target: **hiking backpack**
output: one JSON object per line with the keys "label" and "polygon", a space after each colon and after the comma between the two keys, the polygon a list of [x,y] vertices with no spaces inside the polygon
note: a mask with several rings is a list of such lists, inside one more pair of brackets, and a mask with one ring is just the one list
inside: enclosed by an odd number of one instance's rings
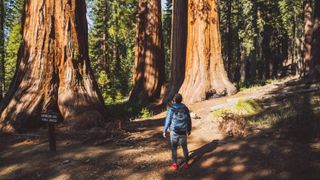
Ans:
{"label": "hiking backpack", "polygon": [[178,108],[174,108],[172,109],[173,113],[172,124],[174,131],[187,131],[188,123],[188,117],[189,119],[188,111],[186,107],[182,107]]}

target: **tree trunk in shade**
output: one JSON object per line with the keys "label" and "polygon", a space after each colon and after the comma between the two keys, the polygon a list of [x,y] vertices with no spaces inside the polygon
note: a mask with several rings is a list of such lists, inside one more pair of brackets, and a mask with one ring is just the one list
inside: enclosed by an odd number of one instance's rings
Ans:
{"label": "tree trunk in shade", "polygon": [[315,79],[319,80],[320,79],[319,75],[320,77],[320,1],[318,0],[316,0],[314,6],[314,16],[313,21],[312,40],[312,53],[311,66],[310,73],[313,79]]}
{"label": "tree trunk in shade", "polygon": [[166,103],[170,101],[179,90],[184,80],[185,73],[186,57],[187,35],[187,24],[188,6],[188,2],[185,0],[174,0],[173,3],[172,27],[171,48],[172,46],[171,53],[171,67],[169,89],[165,98],[164,102]]}
{"label": "tree trunk in shade", "polygon": [[40,124],[40,112],[52,111],[56,111],[60,112],[66,124],[73,128],[86,128],[100,124],[103,120],[104,108],[103,100],[93,76],[88,57],[88,44],[86,12],[85,0],[63,0],[59,1],[53,0],[26,0],[24,6],[22,18],[22,28],[23,42],[20,48],[17,61],[17,65],[15,74],[7,95],[1,105],[0,128],[4,131],[17,131],[36,126]]}
{"label": "tree trunk in shade", "polygon": [[138,14],[137,30],[136,34],[135,51],[134,71],[133,82],[133,88],[131,92],[129,101],[133,103],[134,102],[146,103],[151,102],[157,100],[160,96],[161,88],[163,84],[164,78],[164,58],[163,39],[162,35],[161,14],[161,0],[139,0],[137,12]]}
{"label": "tree trunk in shade", "polygon": [[312,34],[312,1],[310,0],[305,0],[304,3],[304,18],[305,22],[304,31],[305,40],[304,45],[305,49],[304,60],[304,67],[303,74],[305,74],[308,70],[309,72],[311,57],[311,52]]}
{"label": "tree trunk in shade", "polygon": [[186,103],[190,103],[204,100],[210,98],[213,94],[218,94],[222,95],[227,94],[234,94],[236,90],[233,84],[229,80],[223,64],[221,49],[221,42],[219,28],[219,22],[217,0],[189,0],[188,9],[188,33],[187,44],[186,67],[185,79],[180,90]]}

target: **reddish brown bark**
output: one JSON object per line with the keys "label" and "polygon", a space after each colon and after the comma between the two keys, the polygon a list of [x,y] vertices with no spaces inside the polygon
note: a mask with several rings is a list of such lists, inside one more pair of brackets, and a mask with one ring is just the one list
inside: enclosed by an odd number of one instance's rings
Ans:
{"label": "reddish brown bark", "polygon": [[161,4],[160,0],[140,0],[138,4],[138,10],[137,8],[138,17],[136,37],[135,48],[134,76],[133,79],[133,89],[130,95],[130,102],[148,102],[153,101],[159,98],[161,89],[164,79],[164,61],[163,42],[161,22]]}
{"label": "reddish brown bark", "polygon": [[171,64],[170,75],[169,88],[168,92],[164,101],[166,103],[170,101],[179,90],[184,80],[185,73],[186,57],[187,32],[187,14],[188,2],[183,0],[184,1],[178,0],[174,0],[173,3],[172,27],[171,48]]}
{"label": "reddish brown bark", "polygon": [[21,130],[26,127],[34,126],[39,123],[39,115],[40,111],[56,110],[60,111],[66,123],[72,127],[76,127],[85,128],[100,123],[103,119],[104,107],[101,94],[99,93],[89,62],[88,53],[87,25],[85,0],[63,0],[59,1],[53,0],[25,0],[22,22],[23,43],[20,49],[15,75],[6,98],[1,104],[0,129],[7,131]]}
{"label": "reddish brown bark", "polygon": [[187,44],[186,67],[185,79],[180,91],[184,97],[186,103],[190,103],[200,101],[209,98],[213,93],[222,94],[233,94],[236,90],[229,80],[226,73],[223,62],[221,52],[221,42],[219,28],[219,21],[217,5],[217,0],[189,0],[188,9],[188,35]]}

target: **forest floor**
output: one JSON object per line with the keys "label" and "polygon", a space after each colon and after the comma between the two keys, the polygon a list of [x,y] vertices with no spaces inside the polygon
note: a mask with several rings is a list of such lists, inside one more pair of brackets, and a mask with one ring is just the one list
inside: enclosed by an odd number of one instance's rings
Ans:
{"label": "forest floor", "polygon": [[[181,168],[175,171],[170,168],[171,162],[171,154],[169,138],[164,139],[161,133],[164,121],[165,112],[150,118],[133,120],[125,126],[112,132],[100,129],[70,134],[64,134],[57,130],[57,153],[49,152],[47,139],[46,128],[32,134],[0,135],[0,179],[320,179],[320,133],[319,129],[320,109],[320,95],[319,85],[307,86],[294,77],[263,86],[242,91],[233,96],[213,99],[191,105],[190,110],[200,117],[192,120],[193,130],[187,141],[191,158],[190,162],[191,166],[188,170]],[[255,99],[263,105],[263,109],[253,117],[255,123],[250,125],[253,130],[245,137],[227,137],[219,131],[217,119],[210,112],[217,109],[233,106],[239,99]],[[182,155],[181,149],[178,149],[180,160]]]}

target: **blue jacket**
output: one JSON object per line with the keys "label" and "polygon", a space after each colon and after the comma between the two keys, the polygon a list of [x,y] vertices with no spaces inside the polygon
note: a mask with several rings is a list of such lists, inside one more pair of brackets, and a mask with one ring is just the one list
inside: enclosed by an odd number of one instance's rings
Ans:
{"label": "blue jacket", "polygon": [[191,118],[189,113],[189,109],[182,103],[176,103],[174,104],[168,109],[167,114],[165,121],[165,124],[163,129],[163,133],[165,133],[170,126],[170,131],[173,131],[173,127],[171,125],[172,120],[173,116],[173,109],[182,108],[180,107],[185,107],[187,109],[188,113],[187,131],[190,132],[191,132],[191,125],[192,127]]}

